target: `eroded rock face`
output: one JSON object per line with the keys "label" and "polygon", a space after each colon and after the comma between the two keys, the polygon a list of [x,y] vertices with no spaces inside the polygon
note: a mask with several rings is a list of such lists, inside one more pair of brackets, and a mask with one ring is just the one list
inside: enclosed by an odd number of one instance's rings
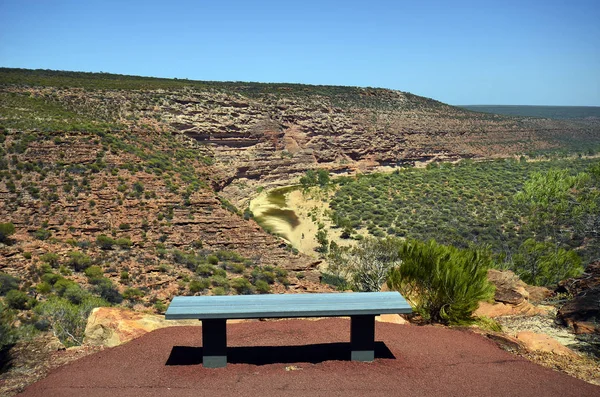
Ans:
{"label": "eroded rock face", "polygon": [[[473,314],[477,316],[483,316],[492,318],[504,316],[510,316],[521,315],[526,316],[545,315],[552,312],[552,308],[547,306],[531,304],[534,302],[539,302],[548,297],[552,292],[542,287],[529,286],[511,271],[501,271],[494,269],[488,269],[488,280],[496,287],[494,302],[480,302],[478,309]],[[533,295],[530,295],[530,290]]]}
{"label": "eroded rock face", "polygon": [[545,334],[541,334],[528,331],[522,331],[516,334],[516,339],[522,343],[526,349],[532,352],[552,353],[553,354],[577,357],[577,354],[553,338]]}
{"label": "eroded rock face", "polygon": [[565,324],[574,330],[574,332],[579,334],[594,333],[600,334],[600,261],[589,265],[583,275],[579,277],[562,281],[559,285],[557,292],[567,292],[573,294],[574,298],[561,307],[558,312],[558,318]]}
{"label": "eroded rock face", "polygon": [[201,322],[196,320],[165,320],[163,315],[146,314],[121,308],[101,307],[93,310],[89,317],[85,331],[84,345],[114,347],[139,337],[154,330],[171,326],[180,326],[201,325]]}
{"label": "eroded rock face", "polygon": [[496,288],[494,299],[496,302],[500,302],[508,304],[516,305],[520,304],[529,299],[529,294],[526,288],[527,285],[517,276],[511,271],[502,271],[491,269],[488,272],[488,279]]}

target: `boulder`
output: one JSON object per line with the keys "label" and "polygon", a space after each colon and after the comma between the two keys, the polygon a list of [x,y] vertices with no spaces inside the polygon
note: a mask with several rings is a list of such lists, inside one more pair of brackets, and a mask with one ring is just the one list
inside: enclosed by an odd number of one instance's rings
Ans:
{"label": "boulder", "polygon": [[197,320],[165,320],[163,315],[144,314],[121,308],[107,307],[101,307],[93,310],[89,317],[85,331],[84,344],[94,346],[102,346],[111,347],[119,345],[141,336],[153,330],[170,326],[178,326],[201,325],[201,322]]}
{"label": "boulder", "polygon": [[551,289],[545,287],[539,286],[526,285],[525,288],[529,295],[529,302],[535,303],[539,303],[544,301],[553,295],[555,291],[549,290]]}
{"label": "boulder", "polygon": [[383,315],[376,316],[375,319],[376,321],[381,322],[397,324],[410,324],[405,318],[398,314],[381,314]]}
{"label": "boulder", "polygon": [[504,316],[512,316],[516,315],[523,316],[546,315],[550,314],[553,310],[551,306],[535,305],[523,300],[520,304],[514,305],[498,302],[491,303],[481,301],[478,308],[474,313],[474,315],[480,317],[488,317],[492,318]]}
{"label": "boulder", "polygon": [[585,271],[581,276],[561,281],[556,292],[565,292],[574,295],[574,298],[569,301],[560,308],[557,315],[558,319],[571,328],[578,334],[596,333],[600,334],[600,261],[589,264]]}
{"label": "boulder", "polygon": [[525,347],[523,343],[515,337],[505,334],[501,332],[488,332],[484,335],[497,344],[503,350],[515,353],[520,353],[524,351]]}
{"label": "boulder", "polygon": [[558,318],[565,324],[574,330],[576,334],[595,333],[600,334],[600,288],[584,291],[580,293],[561,307],[558,312]]}
{"label": "boulder", "polygon": [[517,276],[511,271],[501,271],[494,269],[489,269],[487,275],[489,280],[496,288],[494,299],[495,301],[514,305],[520,304],[529,299],[529,294],[526,289],[527,285]]}
{"label": "boulder", "polygon": [[538,353],[549,353],[566,356],[578,357],[577,353],[563,345],[555,339],[545,334],[541,334],[528,331],[521,331],[516,334],[516,338],[528,351]]}

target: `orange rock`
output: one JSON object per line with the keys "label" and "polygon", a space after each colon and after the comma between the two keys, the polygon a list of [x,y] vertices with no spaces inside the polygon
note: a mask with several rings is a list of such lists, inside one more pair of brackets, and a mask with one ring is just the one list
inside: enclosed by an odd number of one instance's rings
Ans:
{"label": "orange rock", "polygon": [[388,323],[401,324],[409,324],[409,322],[400,315],[398,314],[383,314],[375,317],[376,321]]}
{"label": "orange rock", "polygon": [[539,352],[550,353],[559,355],[572,356],[576,357],[578,355],[573,351],[560,343],[556,339],[544,334],[540,334],[529,331],[522,331],[516,334],[516,338],[524,345],[526,349],[532,352]]}
{"label": "orange rock", "polygon": [[491,303],[483,301],[479,303],[479,306],[473,315],[480,317],[484,316],[492,318],[504,316],[521,315],[531,316],[536,315],[547,315],[552,309],[551,307],[542,305],[536,306],[526,301],[524,301],[517,305],[513,305],[500,302]]}
{"label": "orange rock", "polygon": [[111,347],[119,345],[141,336],[148,332],[161,328],[171,326],[194,325],[201,325],[201,322],[196,320],[165,320],[164,316],[140,313],[120,308],[101,307],[94,309],[88,319],[85,333],[84,344],[95,346],[102,346]]}

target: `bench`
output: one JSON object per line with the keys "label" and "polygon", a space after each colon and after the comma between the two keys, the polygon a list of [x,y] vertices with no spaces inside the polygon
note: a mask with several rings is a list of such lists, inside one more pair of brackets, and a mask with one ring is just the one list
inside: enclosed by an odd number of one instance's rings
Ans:
{"label": "bench", "polygon": [[167,320],[196,319],[202,321],[203,366],[210,368],[225,367],[227,362],[227,349],[226,320],[231,319],[284,318],[319,317],[335,317],[350,316],[351,320],[350,340],[351,360],[358,361],[373,361],[375,344],[375,316],[382,314],[404,314],[411,313],[411,307],[398,292],[364,292],[360,293],[327,293],[217,296],[178,296],[173,299],[164,315]]}

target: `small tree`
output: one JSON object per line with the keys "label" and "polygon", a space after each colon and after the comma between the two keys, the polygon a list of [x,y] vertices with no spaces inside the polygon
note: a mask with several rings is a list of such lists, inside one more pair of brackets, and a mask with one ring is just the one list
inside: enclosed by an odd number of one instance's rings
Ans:
{"label": "small tree", "polygon": [[401,265],[394,268],[390,272],[387,284],[389,288],[399,291],[407,298],[421,315],[428,321],[455,324],[469,322],[480,301],[492,299],[494,293],[494,289],[487,279],[487,270],[492,264],[491,256],[484,252],[473,250],[463,250],[450,246],[441,245],[432,240],[428,242],[410,241],[402,242],[398,251],[402,261]]}
{"label": "small tree", "polygon": [[511,267],[522,280],[529,284],[548,286],[553,285],[564,279],[577,276],[583,272],[583,267],[580,258],[575,251],[562,249],[550,242],[537,242],[533,239],[527,239],[521,246],[516,254],[512,256],[512,265]]}
{"label": "small tree", "polygon": [[5,243],[11,242],[10,241],[9,237],[13,234],[15,233],[15,226],[11,223],[0,223],[0,242]]}
{"label": "small tree", "polygon": [[88,296],[79,304],[75,304],[66,299],[58,297],[52,297],[46,301],[36,306],[35,310],[37,314],[49,323],[54,334],[63,343],[67,346],[81,345],[83,341],[85,327],[87,323],[87,319],[92,309],[96,307],[106,306],[110,305],[105,301],[96,297]]}
{"label": "small tree", "polygon": [[398,248],[400,244],[400,240],[389,237],[384,239],[367,238],[360,241],[356,247],[350,249],[342,247],[333,247],[328,257],[330,265],[329,270],[334,276],[345,279],[351,280],[353,289],[360,291],[379,291],[381,287],[385,282],[389,271],[391,268],[400,264],[400,258],[398,252]]}

